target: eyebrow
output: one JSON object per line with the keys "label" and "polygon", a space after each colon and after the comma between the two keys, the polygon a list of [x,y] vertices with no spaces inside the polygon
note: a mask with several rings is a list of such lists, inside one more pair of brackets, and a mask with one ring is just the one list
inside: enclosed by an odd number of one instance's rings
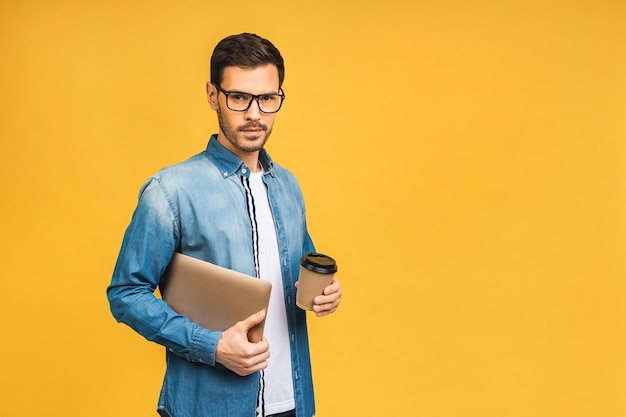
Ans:
{"label": "eyebrow", "polygon": [[257,94],[254,94],[249,92],[238,90],[222,90],[230,94],[234,94],[238,93],[241,94],[245,94],[254,96],[273,95],[280,95],[280,92],[269,92]]}

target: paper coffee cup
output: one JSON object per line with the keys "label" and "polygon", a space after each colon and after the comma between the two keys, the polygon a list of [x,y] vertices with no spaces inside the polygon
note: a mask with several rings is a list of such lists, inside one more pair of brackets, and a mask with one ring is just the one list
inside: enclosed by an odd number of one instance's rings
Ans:
{"label": "paper coffee cup", "polygon": [[337,266],[334,259],[326,255],[313,252],[308,252],[300,259],[300,269],[299,280],[296,297],[296,305],[304,310],[312,310],[314,298],[323,294],[324,289],[331,283],[334,275],[337,270]]}

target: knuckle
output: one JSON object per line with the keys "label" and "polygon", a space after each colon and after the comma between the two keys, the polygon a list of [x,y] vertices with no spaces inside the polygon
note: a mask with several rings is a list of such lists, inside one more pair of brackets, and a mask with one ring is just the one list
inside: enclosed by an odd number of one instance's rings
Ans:
{"label": "knuckle", "polygon": [[243,349],[241,353],[242,357],[247,358],[253,357],[255,353],[253,348],[248,346]]}

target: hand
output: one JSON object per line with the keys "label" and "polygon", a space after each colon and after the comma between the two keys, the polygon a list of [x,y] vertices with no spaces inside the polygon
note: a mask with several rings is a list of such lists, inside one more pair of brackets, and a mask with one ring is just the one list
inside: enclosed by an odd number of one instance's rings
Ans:
{"label": "hand", "polygon": [[313,310],[316,314],[317,317],[322,317],[335,312],[340,304],[342,294],[340,281],[334,276],[331,284],[324,289],[323,295],[315,297],[314,300]]}
{"label": "hand", "polygon": [[268,364],[267,360],[270,356],[269,345],[265,337],[259,343],[251,343],[248,339],[248,333],[251,328],[262,322],[265,316],[265,310],[262,310],[235,324],[235,325],[223,332],[222,336],[218,343],[215,358],[215,360],[240,376],[245,376],[253,373],[259,370],[267,368]]}

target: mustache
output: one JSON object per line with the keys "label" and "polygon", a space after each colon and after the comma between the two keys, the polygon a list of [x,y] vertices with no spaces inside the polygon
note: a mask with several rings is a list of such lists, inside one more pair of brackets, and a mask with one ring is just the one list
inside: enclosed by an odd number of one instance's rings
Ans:
{"label": "mustache", "polygon": [[251,123],[247,123],[237,128],[240,131],[251,129],[260,129],[264,131],[267,131],[267,125],[261,123],[255,122]]}

